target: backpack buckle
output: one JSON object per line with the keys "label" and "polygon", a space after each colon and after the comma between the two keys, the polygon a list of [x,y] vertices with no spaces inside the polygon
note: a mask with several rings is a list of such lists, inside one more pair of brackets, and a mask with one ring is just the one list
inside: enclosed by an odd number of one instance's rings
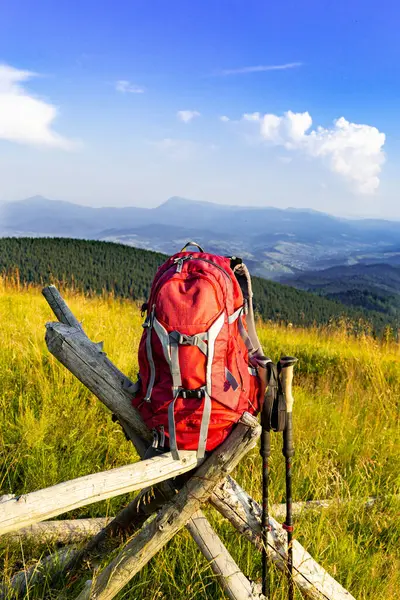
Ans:
{"label": "backpack buckle", "polygon": [[205,387],[201,387],[193,390],[182,388],[179,390],[179,394],[185,399],[201,399],[205,394]]}

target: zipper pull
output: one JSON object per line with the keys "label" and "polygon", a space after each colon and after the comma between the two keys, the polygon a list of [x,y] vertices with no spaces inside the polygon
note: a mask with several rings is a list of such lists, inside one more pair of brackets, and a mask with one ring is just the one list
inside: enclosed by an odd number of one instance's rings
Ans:
{"label": "zipper pull", "polygon": [[153,436],[153,440],[152,447],[156,449],[157,447],[158,449],[158,434],[155,428],[153,428],[152,431]]}
{"label": "zipper pull", "polygon": [[160,427],[160,447],[163,448],[165,444],[165,434],[164,427],[162,424]]}
{"label": "zipper pull", "polygon": [[181,273],[184,261],[189,260],[193,258],[193,255],[183,256],[185,257],[176,258],[174,261],[177,265],[176,273]]}

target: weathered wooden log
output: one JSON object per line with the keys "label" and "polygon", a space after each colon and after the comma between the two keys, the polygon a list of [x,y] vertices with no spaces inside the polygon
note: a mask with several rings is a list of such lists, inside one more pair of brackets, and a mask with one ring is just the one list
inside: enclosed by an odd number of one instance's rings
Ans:
{"label": "weathered wooden log", "polygon": [[7,534],[2,538],[2,542],[18,542],[20,541],[38,544],[46,544],[56,543],[64,545],[76,544],[80,542],[84,541],[98,533],[109,524],[112,518],[100,517],[98,518],[82,518],[65,520],[49,521],[40,522],[25,528]]}
{"label": "weathered wooden log", "polygon": [[39,522],[80,507],[150,486],[174,477],[191,470],[200,463],[194,451],[182,451],[180,460],[174,460],[170,452],[129,465],[82,477],[31,493],[14,497],[0,504],[0,535]]}
{"label": "weathered wooden log", "polygon": [[199,510],[200,506],[207,501],[214,487],[237,465],[240,460],[256,443],[261,431],[256,419],[246,412],[240,422],[220,447],[216,449],[213,453],[188,481],[178,493],[176,497],[140,530],[117,557],[99,574],[89,594],[85,591],[79,595],[79,600],[90,598],[98,600],[109,600],[115,596],[148,561],[186,524],[195,512]]}
{"label": "weathered wooden log", "polygon": [[221,585],[224,590],[226,595],[232,600],[242,599],[247,600],[255,598],[253,591],[251,582],[246,578],[234,560],[212,528],[202,512],[198,511],[192,517],[191,521],[187,524],[187,528],[209,562],[215,574],[219,575]]}
{"label": "weathered wooden log", "polygon": [[57,318],[59,322],[63,323],[72,327],[79,329],[83,332],[82,325],[72,312],[62,297],[58,290],[53,284],[44,288],[42,292],[53,312]]}
{"label": "weathered wooden log", "polygon": [[[211,568],[218,579],[227,596],[232,600],[246,600],[259,598],[259,595],[252,591],[254,587],[243,574],[220,539],[200,509],[193,518],[185,526],[205,557],[210,563]],[[74,561],[75,565],[82,560],[86,561],[94,551],[98,556],[107,552],[109,538],[117,534],[121,534],[125,537],[139,528],[149,516],[162,507],[167,501],[175,496],[177,490],[167,481],[153,489],[143,490],[141,499],[140,495],[88,543],[82,551],[81,556],[76,556]],[[70,563],[68,567],[69,571],[74,563]]]}
{"label": "weathered wooden log", "polygon": [[[350,498],[335,498],[319,500],[313,500],[296,502],[292,504],[293,515],[298,516],[305,512],[329,508],[336,506],[337,507],[346,505],[356,501],[366,509],[370,508],[382,498],[374,497],[370,497],[365,500],[353,498],[349,497]],[[275,504],[271,506],[271,513],[277,518],[285,518],[286,514],[286,504]]]}
{"label": "weathered wooden log", "polygon": [[15,496],[12,494],[6,494],[8,495],[4,495],[0,496],[0,504],[7,501]]}
{"label": "weathered wooden log", "polygon": [[[103,355],[104,359],[103,364],[114,385],[110,386],[116,390],[104,389],[105,398],[96,395],[99,387],[86,385],[112,412],[114,403],[119,407],[117,413],[119,422],[139,453],[143,455],[147,447],[146,440],[151,441],[151,434],[139,415],[135,410],[136,419],[130,420],[134,417],[130,416],[131,395],[128,390],[134,383],[125,375],[108,359],[103,351],[103,342],[94,343],[90,341],[83,329],[82,325],[72,312],[55,286],[51,285],[43,288],[42,293],[59,322],[81,332],[92,352],[85,356],[77,355],[85,360],[89,368],[91,362],[90,357],[96,356],[98,364],[99,355]],[[62,362],[62,358],[52,351],[49,346],[52,342],[52,334],[46,330],[46,342],[50,352],[85,385],[86,384],[75,371]],[[104,373],[97,374],[89,369],[89,379],[101,379]],[[73,353],[68,360],[75,364]],[[125,414],[129,415],[127,419],[123,419]],[[120,394],[122,385],[124,394]],[[54,338],[55,348],[58,344]],[[57,325],[48,323],[47,325]]]}
{"label": "weathered wooden log", "polygon": [[[228,477],[222,486],[215,488],[210,501],[233,525],[241,533],[258,548],[261,549],[261,521],[262,509],[232,478]],[[325,571],[295,539],[293,545],[293,575],[295,584],[305,595],[314,600],[355,600],[352,595]],[[280,570],[285,572],[287,564],[287,539],[285,530],[270,516],[270,523],[271,529],[268,534],[268,552],[271,559]]]}
{"label": "weathered wooden log", "polygon": [[[112,522],[113,517],[100,517],[96,518],[82,518],[66,520],[48,521],[41,522],[7,534],[3,537],[3,541],[34,541],[39,544],[59,543],[64,545],[75,544],[86,540],[102,531],[106,526]],[[345,505],[355,501],[361,502],[361,500],[352,498],[332,498],[321,500],[312,500],[293,503],[293,515],[297,516],[309,511],[318,511],[322,509]],[[270,513],[277,519],[285,518],[286,504],[273,504],[270,509]],[[121,523],[117,527],[121,532],[129,527],[139,510],[131,512],[123,526],[120,515],[117,520]],[[372,506],[380,499],[376,497],[371,497],[361,503],[366,510]],[[10,494],[7,499],[14,498]],[[215,534],[211,527],[210,533]],[[0,505],[3,500],[0,496]],[[144,520],[148,517],[144,515]]]}
{"label": "weathered wooden log", "polygon": [[[110,551],[110,540],[118,536],[118,541],[136,531],[145,521],[152,514],[162,506],[170,499],[174,497],[176,492],[170,482],[164,482],[153,489],[144,490],[131,503],[89,541],[87,545],[71,557],[71,561],[63,566],[63,572],[58,573],[58,579],[63,573],[70,572],[80,564],[89,560],[94,553],[97,559]],[[229,553],[208,522],[200,509],[196,514],[196,525],[192,519],[185,525],[207,560],[211,560],[210,566],[217,577],[227,596],[233,600],[243,600],[259,598],[259,594],[254,591],[252,596],[247,593],[255,588],[255,583],[250,584],[231,557]]]}

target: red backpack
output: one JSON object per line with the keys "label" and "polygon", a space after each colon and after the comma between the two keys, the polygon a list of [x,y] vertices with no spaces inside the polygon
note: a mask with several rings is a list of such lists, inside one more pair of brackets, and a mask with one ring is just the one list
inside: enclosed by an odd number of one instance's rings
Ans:
{"label": "red backpack", "polygon": [[[158,270],[152,285],[149,300],[142,308],[147,313],[139,349],[139,375],[133,404],[140,412],[145,422],[153,431],[153,447],[169,447],[174,457],[179,460],[178,450],[197,450],[199,459],[219,445],[227,436],[245,410],[253,414],[259,412],[266,385],[266,364],[271,361],[264,357],[254,326],[251,285],[248,271],[240,259],[223,257],[205,253],[197,244],[190,242],[180,252],[167,260]],[[199,251],[193,252],[184,251],[189,246],[197,246]]]}

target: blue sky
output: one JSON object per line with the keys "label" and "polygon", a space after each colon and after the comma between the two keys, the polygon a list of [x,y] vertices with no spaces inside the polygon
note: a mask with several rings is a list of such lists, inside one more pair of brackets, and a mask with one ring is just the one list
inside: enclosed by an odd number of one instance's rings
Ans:
{"label": "blue sky", "polygon": [[0,201],[14,200],[36,194],[95,206],[110,205],[156,206],[172,195],[236,204],[308,207],[343,215],[374,215],[400,219],[398,198],[400,146],[399,100],[400,92],[400,9],[395,2],[319,1],[267,3],[259,1],[163,0],[36,2],[25,0],[6,0],[0,7],[0,111]]}

